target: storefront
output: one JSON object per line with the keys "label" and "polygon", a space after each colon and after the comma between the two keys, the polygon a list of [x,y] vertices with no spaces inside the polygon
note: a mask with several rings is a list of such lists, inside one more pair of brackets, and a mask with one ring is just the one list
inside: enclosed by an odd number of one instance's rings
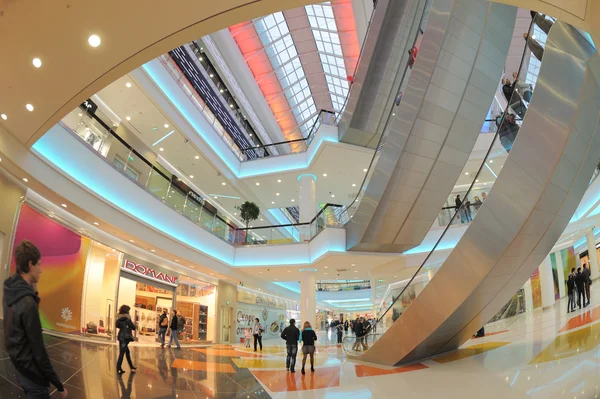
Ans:
{"label": "storefront", "polygon": [[[299,316],[298,305],[296,302],[287,300],[267,294],[259,292],[242,287],[238,287],[237,298],[237,304],[236,325],[235,334],[237,342],[242,342],[246,328],[252,328],[255,318],[259,318],[261,324],[265,331],[263,334],[263,339],[279,338],[282,330],[287,326],[290,315]],[[298,316],[297,320],[300,321]]]}
{"label": "storefront", "polygon": [[[119,307],[124,304],[131,307],[130,314],[137,327],[137,335],[140,343],[157,343],[158,322],[160,314],[165,310],[169,313],[175,308],[185,319],[185,328],[178,338],[183,342],[213,342],[215,330],[215,308],[216,286],[182,275],[170,270],[116,250],[104,244],[79,234],[59,222],[56,215],[45,215],[32,204],[24,203],[21,208],[13,240],[13,250],[22,240],[29,240],[39,248],[42,254],[44,274],[37,288],[42,299],[40,306],[40,317],[44,329],[67,334],[78,334],[95,339],[116,340],[115,322]],[[13,256],[11,259],[11,275],[16,269]]]}

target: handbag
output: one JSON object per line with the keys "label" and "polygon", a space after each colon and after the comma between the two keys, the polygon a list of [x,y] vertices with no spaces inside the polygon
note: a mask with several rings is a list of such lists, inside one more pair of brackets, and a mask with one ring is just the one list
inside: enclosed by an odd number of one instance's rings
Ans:
{"label": "handbag", "polygon": [[87,326],[87,333],[97,334],[98,332],[97,325],[93,322],[88,322],[86,328]]}

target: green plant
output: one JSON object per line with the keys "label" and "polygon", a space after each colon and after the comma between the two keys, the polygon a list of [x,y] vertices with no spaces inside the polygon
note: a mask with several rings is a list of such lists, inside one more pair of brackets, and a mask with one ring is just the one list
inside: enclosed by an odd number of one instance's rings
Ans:
{"label": "green plant", "polygon": [[[260,214],[260,210],[258,206],[254,203],[249,201],[246,201],[239,206],[236,206],[236,209],[240,211],[240,217],[242,221],[246,224],[246,228],[248,228],[250,222],[258,219]],[[246,244],[248,240],[248,231],[246,231],[245,242]]]}

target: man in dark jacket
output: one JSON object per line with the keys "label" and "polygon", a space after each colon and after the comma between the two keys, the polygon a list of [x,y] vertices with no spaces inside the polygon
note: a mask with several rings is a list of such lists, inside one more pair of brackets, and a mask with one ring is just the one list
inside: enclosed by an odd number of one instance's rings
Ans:
{"label": "man in dark jacket", "polygon": [[160,316],[159,321],[159,331],[158,333],[159,339],[161,343],[161,348],[164,347],[165,341],[165,337],[167,329],[169,325],[167,311],[166,307]]}
{"label": "man in dark jacket", "polygon": [[584,283],[585,295],[587,299],[586,306],[590,304],[590,295],[591,275],[591,271],[589,267],[585,264],[583,266],[582,274],[583,274],[585,278]]}
{"label": "man in dark jacket", "polygon": [[67,391],[63,386],[50,361],[44,345],[38,307],[40,300],[35,289],[41,274],[41,255],[39,251],[31,242],[23,241],[17,247],[15,251],[16,273],[4,282],[3,310],[4,314],[4,332],[5,346],[11,361],[16,371],[16,375],[28,398],[50,398],[48,388],[50,383],[56,387],[61,398],[67,398]]}
{"label": "man in dark jacket", "polygon": [[582,305],[582,296],[583,298],[583,305],[584,309],[587,305],[586,302],[585,287],[585,283],[586,279],[585,275],[581,272],[581,268],[577,268],[577,273],[575,277],[575,281],[578,293],[578,299],[577,304],[580,309],[581,309]]}
{"label": "man in dark jacket", "polygon": [[295,372],[296,357],[298,349],[298,344],[300,337],[300,331],[295,325],[295,319],[291,318],[290,321],[290,325],[283,330],[280,337],[286,341],[287,356],[286,359],[286,369],[293,373]]}
{"label": "man in dark jacket", "polygon": [[178,333],[178,321],[177,312],[174,308],[171,313],[170,334],[170,338],[168,346],[170,348],[173,341],[174,339],[176,346],[177,344],[177,349],[181,349],[177,335]]}

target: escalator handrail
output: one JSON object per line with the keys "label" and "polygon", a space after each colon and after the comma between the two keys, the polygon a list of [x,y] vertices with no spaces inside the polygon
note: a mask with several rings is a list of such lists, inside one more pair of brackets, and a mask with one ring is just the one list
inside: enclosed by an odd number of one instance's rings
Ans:
{"label": "escalator handrail", "polygon": [[[465,205],[464,201],[460,208],[457,208],[450,221],[426,257],[405,286],[383,313],[378,319],[378,324],[382,320],[391,308],[393,308],[397,301],[402,297],[404,293],[414,280],[436,250],[441,241],[449,230],[460,211]],[[508,101],[507,105],[501,117],[499,128],[497,130],[484,158],[467,191],[465,197],[469,195],[475,184],[475,181],[483,169],[498,137],[504,122],[505,117],[512,102]],[[528,41],[526,41],[517,76],[521,76],[521,72],[523,67],[528,48]],[[531,30],[534,25],[534,20],[533,18],[528,28],[529,36],[527,37],[531,37]]]}

